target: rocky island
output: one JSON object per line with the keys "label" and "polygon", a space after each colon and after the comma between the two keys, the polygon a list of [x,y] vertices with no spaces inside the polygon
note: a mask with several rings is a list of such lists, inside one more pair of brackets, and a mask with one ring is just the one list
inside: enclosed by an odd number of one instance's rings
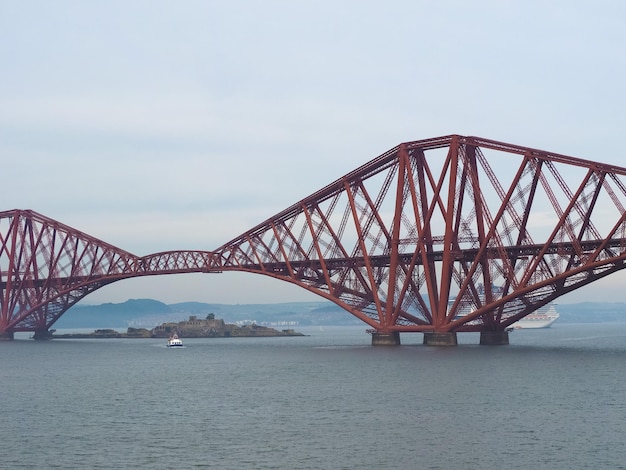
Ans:
{"label": "rocky island", "polygon": [[128,328],[125,334],[112,329],[98,329],[91,333],[80,334],[53,334],[52,338],[71,339],[102,338],[167,338],[175,333],[184,338],[212,338],[235,337],[265,337],[288,336],[306,336],[301,333],[297,332],[292,329],[277,330],[273,328],[253,324],[240,326],[226,323],[221,319],[216,319],[213,314],[209,314],[204,320],[191,315],[188,320],[177,322],[166,322],[150,330],[145,328]]}

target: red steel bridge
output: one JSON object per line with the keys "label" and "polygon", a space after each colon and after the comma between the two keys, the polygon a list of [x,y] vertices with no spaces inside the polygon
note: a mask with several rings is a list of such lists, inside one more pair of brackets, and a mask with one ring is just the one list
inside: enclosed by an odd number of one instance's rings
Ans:
{"label": "red steel bridge", "polygon": [[132,277],[181,273],[239,271],[255,273],[290,282],[330,300],[367,324],[374,344],[400,344],[400,332],[423,332],[425,345],[455,345],[457,332],[480,331],[480,344],[508,344],[507,326],[563,295],[626,267],[626,172],[624,168],[481,138],[453,135],[400,144],[214,250],[162,252],[140,257],[30,210],[0,211],[0,338],[12,339],[14,332],[34,332],[34,338],[50,338],[50,329],[63,313],[88,294],[108,284]]}

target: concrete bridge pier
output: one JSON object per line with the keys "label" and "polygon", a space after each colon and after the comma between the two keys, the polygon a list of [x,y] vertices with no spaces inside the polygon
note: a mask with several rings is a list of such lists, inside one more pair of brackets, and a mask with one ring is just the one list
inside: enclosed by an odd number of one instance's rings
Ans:
{"label": "concrete bridge pier", "polygon": [[53,334],[55,330],[36,330],[33,335],[32,338],[35,340],[50,340],[53,338]]}
{"label": "concrete bridge pier", "polygon": [[456,332],[424,332],[423,343],[424,345],[433,346],[457,346],[457,336]]}
{"label": "concrete bridge pier", "polygon": [[8,332],[0,332],[0,341],[10,341],[14,339],[14,333],[10,331],[6,331]]}
{"label": "concrete bridge pier", "polygon": [[399,332],[395,332],[385,333],[375,331],[371,333],[372,337],[372,346],[400,346],[400,337]]}
{"label": "concrete bridge pier", "polygon": [[499,331],[482,331],[480,334],[480,345],[509,345],[509,332],[504,330]]}

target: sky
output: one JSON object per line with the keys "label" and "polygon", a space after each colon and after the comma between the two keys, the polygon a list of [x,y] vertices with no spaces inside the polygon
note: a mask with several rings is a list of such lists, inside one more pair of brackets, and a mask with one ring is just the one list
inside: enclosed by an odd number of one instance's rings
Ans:
{"label": "sky", "polygon": [[[626,167],[626,152],[618,139],[626,128],[626,28],[626,3],[620,1],[447,1],[391,0],[381,1],[93,0],[0,0],[0,118],[1,210],[31,209],[140,256],[155,252],[180,249],[212,250],[401,142],[452,134],[473,135]],[[251,274],[225,274],[160,276],[116,282],[88,296],[82,303],[122,302],[130,298],[153,298],[164,302],[263,303],[322,300],[296,286]],[[619,273],[563,298],[564,303],[592,300],[626,301]]]}

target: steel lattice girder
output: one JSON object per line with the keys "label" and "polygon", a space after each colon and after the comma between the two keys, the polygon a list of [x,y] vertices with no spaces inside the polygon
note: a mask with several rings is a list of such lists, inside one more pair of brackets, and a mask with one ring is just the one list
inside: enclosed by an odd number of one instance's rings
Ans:
{"label": "steel lattice girder", "polygon": [[502,329],[563,294],[623,268],[626,225],[623,206],[626,202],[623,168],[478,138],[453,136],[401,144],[215,250],[221,256],[223,269],[261,273],[294,283],[334,301],[379,331],[461,331]]}
{"label": "steel lattice girder", "polygon": [[194,272],[242,271],[263,274],[299,285],[340,305],[378,331],[469,331],[500,330],[565,293],[624,268],[626,237],[624,168],[479,138],[453,135],[401,144],[212,251],[171,251],[139,257],[31,211],[14,210],[0,213],[0,331],[47,330],[71,305],[103,285],[129,277]]}
{"label": "steel lattice girder", "polygon": [[69,308],[85,296],[97,289],[118,280],[145,275],[197,272],[208,272],[207,267],[212,265],[212,256],[209,252],[181,251],[160,253],[141,258],[58,222],[32,211],[14,210],[0,213],[0,289],[0,333],[7,331],[46,331]]}

